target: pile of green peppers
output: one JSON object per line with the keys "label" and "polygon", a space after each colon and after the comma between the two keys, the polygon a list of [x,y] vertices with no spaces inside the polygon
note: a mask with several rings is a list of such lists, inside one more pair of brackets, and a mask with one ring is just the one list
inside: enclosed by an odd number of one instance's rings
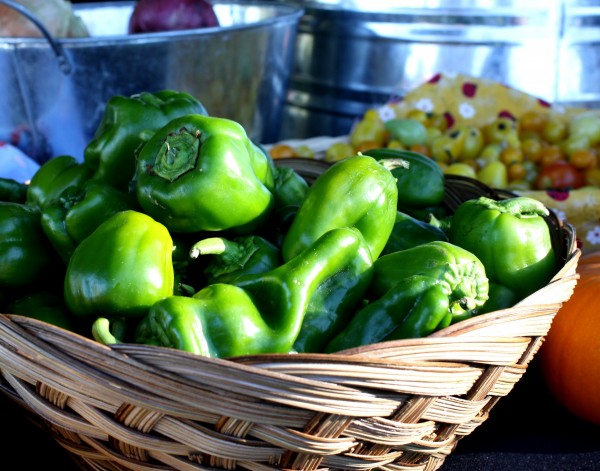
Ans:
{"label": "pile of green peppers", "polygon": [[466,201],[452,214],[444,207],[445,181],[442,171],[428,156],[401,150],[377,149],[347,158],[328,167],[311,185],[294,169],[281,167],[232,120],[210,116],[199,101],[186,93],[167,90],[112,98],[81,161],[66,154],[45,162],[27,184],[0,178],[0,312],[31,316],[107,344],[126,342],[162,346],[218,358],[267,353],[329,353],[387,340],[421,337],[483,312],[509,307],[548,282],[558,269],[543,206],[527,199]]}

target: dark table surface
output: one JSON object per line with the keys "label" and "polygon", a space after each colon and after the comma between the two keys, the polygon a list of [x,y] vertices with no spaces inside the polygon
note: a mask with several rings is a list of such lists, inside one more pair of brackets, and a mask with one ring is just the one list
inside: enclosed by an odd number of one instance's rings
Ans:
{"label": "dark table surface", "polygon": [[[442,471],[513,471],[600,471],[600,427],[580,420],[572,415],[554,401],[544,385],[534,359],[525,374],[508,396],[502,398],[492,410],[488,419],[468,436],[463,438],[441,468]],[[5,435],[2,441],[5,459],[11,452],[15,458],[23,459],[24,443],[29,451],[25,469],[43,469],[49,467],[69,471],[78,469],[60,446],[55,443],[48,433],[24,419],[18,406],[1,393]]]}

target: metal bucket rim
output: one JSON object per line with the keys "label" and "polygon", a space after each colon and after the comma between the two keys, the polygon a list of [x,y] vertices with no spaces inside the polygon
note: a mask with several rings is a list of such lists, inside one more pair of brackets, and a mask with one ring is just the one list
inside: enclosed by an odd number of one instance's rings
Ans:
{"label": "metal bucket rim", "polygon": [[[213,0],[213,5],[234,5],[242,7],[267,7],[275,12],[274,16],[257,21],[226,26],[211,27],[173,31],[129,34],[121,34],[73,38],[53,37],[54,41],[66,47],[106,45],[111,43],[126,44],[161,42],[169,40],[176,40],[221,34],[225,32],[239,31],[271,26],[275,23],[280,24],[291,24],[298,23],[305,11],[302,7],[292,4],[280,5],[261,0],[256,1],[232,0]],[[4,45],[17,46],[21,48],[29,46],[38,46],[42,44],[48,44],[48,40],[43,37],[0,37],[0,48]],[[134,2],[92,2],[73,5],[73,11],[83,10],[95,5],[104,7],[117,6],[125,8],[133,6]]]}

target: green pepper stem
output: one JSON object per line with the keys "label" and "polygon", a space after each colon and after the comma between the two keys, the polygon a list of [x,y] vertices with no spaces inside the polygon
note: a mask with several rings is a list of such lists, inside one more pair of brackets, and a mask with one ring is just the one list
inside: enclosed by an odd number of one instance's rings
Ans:
{"label": "green pepper stem", "polygon": [[[98,317],[92,325],[92,336],[96,341],[105,345],[108,345],[121,343],[126,331],[126,322],[122,319],[110,319],[102,317]],[[111,333],[115,331],[115,334]]]}
{"label": "green pepper stem", "polygon": [[515,197],[497,201],[493,199],[485,197],[480,197],[477,203],[486,208],[487,209],[496,210],[500,212],[509,214],[518,218],[528,216],[549,216],[549,211],[543,203],[533,198],[521,196],[523,197]]}
{"label": "green pepper stem", "polygon": [[172,182],[187,172],[195,167],[199,155],[200,147],[200,131],[193,133],[182,127],[178,132],[167,135],[156,157],[154,166],[152,170],[154,174]]}

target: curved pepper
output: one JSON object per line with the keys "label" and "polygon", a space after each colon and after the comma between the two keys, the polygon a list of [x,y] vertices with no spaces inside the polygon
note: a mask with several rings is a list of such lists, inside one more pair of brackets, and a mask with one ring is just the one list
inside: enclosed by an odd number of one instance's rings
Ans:
{"label": "curved pepper", "polygon": [[[284,260],[289,260],[304,250],[323,234],[332,229],[342,227],[357,227],[367,242],[373,259],[377,258],[383,249],[391,232],[395,219],[398,193],[395,180],[390,170],[373,158],[365,155],[356,155],[334,163],[321,174],[310,187],[283,240],[282,251]],[[398,161],[389,160],[388,164],[398,165]]]}
{"label": "curved pepper", "polygon": [[545,286],[557,271],[557,259],[552,244],[551,232],[545,218],[549,213],[548,209],[540,202],[532,198],[518,197],[498,201],[485,197],[466,201],[457,208],[452,218],[449,233],[449,241],[474,253],[483,263],[490,281],[504,286],[514,291],[522,298]]}
{"label": "curved pepper", "polygon": [[401,159],[407,162],[409,166],[399,166],[391,170],[392,175],[396,178],[396,183],[398,190],[398,209],[404,211],[404,208],[422,208],[441,204],[445,194],[445,176],[440,166],[432,159],[420,153],[396,148],[384,148],[365,151],[364,154],[381,161],[388,159]]}
{"label": "curved pepper", "polygon": [[482,263],[470,252],[444,241],[435,241],[383,256],[373,264],[373,277],[367,296],[369,303],[358,311],[347,326],[327,345],[326,351],[331,352],[394,339],[423,337],[449,325],[477,314],[488,298],[489,283]]}
{"label": "curved pepper", "polygon": [[137,149],[157,130],[174,118],[192,113],[206,115],[207,111],[199,101],[188,93],[165,90],[152,93],[144,92],[126,97],[115,95],[107,101],[102,118],[94,135],[84,150],[84,163],[93,173],[93,178],[101,180],[123,191],[127,190],[135,172],[135,154]]}
{"label": "curved pepper", "polygon": [[43,232],[40,223],[40,214],[37,209],[25,204],[9,202],[0,202],[0,289],[7,292],[29,286],[54,271],[56,262],[61,263],[57,259],[54,251]]}
{"label": "curved pepper", "polygon": [[230,240],[223,237],[211,237],[195,243],[189,250],[189,256],[194,259],[201,255],[212,255],[204,269],[207,284],[222,283],[229,283],[241,275],[248,274],[264,273],[277,267],[282,263],[280,251],[276,246],[267,240],[257,235],[250,235],[237,237]]}
{"label": "curved pepper", "polygon": [[231,284],[219,283],[207,286],[190,298],[178,296],[169,297],[155,303],[138,325],[135,336],[137,342],[180,349],[207,356],[224,358],[234,356],[265,353],[289,353],[298,334],[311,298],[319,286],[338,274],[350,270],[358,263],[362,265],[360,253],[367,250],[363,237],[358,230],[351,228],[341,228],[327,232],[308,249],[286,263],[266,273],[241,276]]}
{"label": "curved pepper", "polygon": [[77,245],[88,236],[104,221],[114,214],[120,211],[137,208],[137,202],[133,196],[122,192],[106,184],[96,180],[90,180],[79,186],[71,186],[64,190],[58,198],[46,205],[41,214],[41,227],[63,261],[67,262]]}
{"label": "curved pepper", "polygon": [[[140,151],[137,164],[136,179],[136,193],[139,202],[145,212],[174,232],[219,231],[229,229],[248,234],[261,225],[271,212],[274,201],[274,196],[265,184],[270,170],[266,157],[259,147],[251,142],[242,126],[232,120],[198,115],[188,115],[173,120],[156,132]],[[257,176],[256,168],[261,172]]]}
{"label": "curved pepper", "polygon": [[69,261],[64,281],[64,297],[69,310],[77,317],[110,317],[114,316],[131,317],[139,317],[145,314],[150,306],[157,301],[173,294],[174,286],[174,272],[172,260],[173,246],[172,238],[166,228],[147,215],[133,210],[126,210],[115,214],[100,224],[96,230],[76,247]]}
{"label": "curved pepper", "polygon": [[75,158],[69,155],[62,155],[53,158],[47,161],[35,172],[30,181],[27,192],[26,203],[39,209],[43,209],[48,203],[58,198],[65,189],[71,186],[79,186],[83,183],[91,178],[92,172],[88,167],[83,164],[78,162]]}

